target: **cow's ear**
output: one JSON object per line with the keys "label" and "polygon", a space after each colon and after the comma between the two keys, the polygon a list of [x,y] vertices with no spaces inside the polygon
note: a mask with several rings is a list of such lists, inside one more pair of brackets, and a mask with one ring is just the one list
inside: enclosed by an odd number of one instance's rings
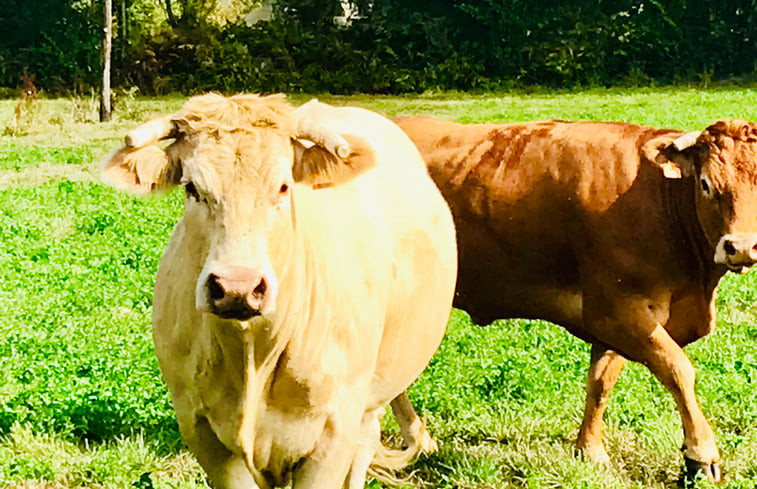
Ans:
{"label": "cow's ear", "polygon": [[648,141],[642,146],[641,153],[649,161],[657,165],[667,179],[678,179],[695,174],[697,166],[700,146],[697,142],[699,132],[680,135],[662,135]]}
{"label": "cow's ear", "polygon": [[[365,139],[352,135],[342,135],[348,144],[349,151],[346,156],[342,157],[336,155],[321,146],[315,145],[308,146],[302,142],[297,140],[293,141],[295,153],[295,159],[293,169],[293,176],[295,181],[309,185],[316,189],[340,185],[348,182],[376,166],[376,155],[369,143]],[[344,150],[343,145],[339,150]]]}
{"label": "cow's ear", "polygon": [[124,147],[113,154],[104,161],[101,170],[101,179],[106,183],[119,190],[139,196],[144,196],[156,192],[167,190],[179,184],[181,177],[181,169],[179,164],[172,162],[167,153],[158,147],[153,145],[137,148]]}

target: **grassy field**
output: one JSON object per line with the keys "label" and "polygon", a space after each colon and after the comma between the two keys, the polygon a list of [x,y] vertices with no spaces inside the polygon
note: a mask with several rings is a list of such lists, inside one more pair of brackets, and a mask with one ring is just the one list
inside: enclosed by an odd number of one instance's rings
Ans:
{"label": "grassy field", "polygon": [[[119,194],[97,182],[97,160],[117,146],[126,130],[154,115],[176,110],[183,98],[121,100],[114,122],[95,124],[96,107],[93,99],[38,100],[24,107],[21,119],[11,124],[15,101],[0,101],[0,185],[0,455],[0,486],[15,488],[206,488],[197,463],[183,449],[166,391],[161,381],[150,338],[151,295],[156,266],[172,227],[182,213],[179,193],[144,201]],[[407,487],[472,488],[629,488],[674,486],[680,474],[682,437],[679,418],[671,398],[641,365],[629,365],[615,390],[607,414],[607,444],[613,467],[600,469],[573,456],[572,446],[583,410],[583,389],[590,348],[552,324],[530,321],[500,321],[484,329],[472,324],[464,311],[453,311],[445,341],[424,375],[413,385],[410,396],[440,444],[440,451],[409,468]],[[407,97],[318,97],[328,103],[361,105],[392,116],[422,114],[468,122],[533,120],[554,118],[619,120],[696,130],[723,116],[757,120],[757,90],[740,88],[709,90],[673,88],[555,93],[480,95],[448,94]],[[757,488],[757,326],[754,307],[757,296],[756,273],[726,276],[718,289],[719,320],[717,332],[687,349],[698,370],[698,394],[719,439],[727,488]],[[390,437],[398,434],[392,418],[384,421]]]}

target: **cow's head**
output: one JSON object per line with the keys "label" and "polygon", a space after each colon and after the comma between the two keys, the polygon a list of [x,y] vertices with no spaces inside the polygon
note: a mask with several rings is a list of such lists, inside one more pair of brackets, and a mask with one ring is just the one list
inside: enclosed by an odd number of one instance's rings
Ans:
{"label": "cow's head", "polygon": [[[118,189],[142,196],[183,185],[186,194],[183,224],[198,262],[186,264],[201,269],[196,286],[196,305],[198,309],[228,319],[243,320],[274,313],[283,258],[281,254],[290,249],[282,242],[294,239],[295,223],[293,199],[296,183],[321,188],[345,183],[374,165],[373,154],[361,138],[329,132],[315,120],[299,117],[281,96],[239,95],[227,98],[215,93],[191,98],[177,114],[143,124],[125,137],[126,145],[105,162],[102,172],[103,179]],[[164,150],[153,143],[163,139],[174,139]]]}
{"label": "cow's head", "polygon": [[701,229],[714,251],[714,261],[735,271],[740,271],[757,263],[757,124],[739,120],[720,120],[701,132],[687,133],[666,144],[653,140],[644,149],[658,148],[653,160],[660,164],[667,178],[693,177],[696,181],[696,211]]}

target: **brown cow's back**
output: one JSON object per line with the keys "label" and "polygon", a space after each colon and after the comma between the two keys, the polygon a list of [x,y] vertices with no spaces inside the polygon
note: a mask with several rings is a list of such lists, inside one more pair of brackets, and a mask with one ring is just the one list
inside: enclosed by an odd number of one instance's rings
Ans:
{"label": "brown cow's back", "polygon": [[499,125],[491,124],[466,125],[415,117],[398,123],[410,135],[426,159],[430,173],[453,210],[458,231],[460,262],[456,306],[467,310],[476,321],[485,324],[497,318],[512,317],[544,319],[559,323],[581,337],[591,340],[581,326],[582,276],[599,266],[613,268],[602,272],[616,275],[618,281],[626,280],[629,287],[646,287],[639,280],[639,267],[648,269],[648,281],[660,281],[659,269],[670,269],[669,280],[676,280],[680,260],[666,243],[670,238],[659,223],[666,221],[663,182],[658,168],[639,161],[640,147],[653,137],[672,132],[620,123],[570,123],[559,121]]}

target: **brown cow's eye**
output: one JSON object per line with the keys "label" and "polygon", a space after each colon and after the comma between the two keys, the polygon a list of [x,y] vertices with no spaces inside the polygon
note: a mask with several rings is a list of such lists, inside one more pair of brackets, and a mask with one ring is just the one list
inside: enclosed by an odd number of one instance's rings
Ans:
{"label": "brown cow's eye", "polygon": [[710,187],[706,179],[702,178],[700,182],[701,183],[701,187],[704,193],[709,194],[710,192]]}
{"label": "brown cow's eye", "polygon": [[185,186],[185,190],[187,197],[191,198],[196,201],[199,201],[200,197],[198,192],[195,186],[192,182],[188,182]]}
{"label": "brown cow's eye", "polygon": [[285,183],[283,184],[282,184],[279,190],[279,193],[282,195],[286,194],[288,192],[289,188],[289,186]]}

